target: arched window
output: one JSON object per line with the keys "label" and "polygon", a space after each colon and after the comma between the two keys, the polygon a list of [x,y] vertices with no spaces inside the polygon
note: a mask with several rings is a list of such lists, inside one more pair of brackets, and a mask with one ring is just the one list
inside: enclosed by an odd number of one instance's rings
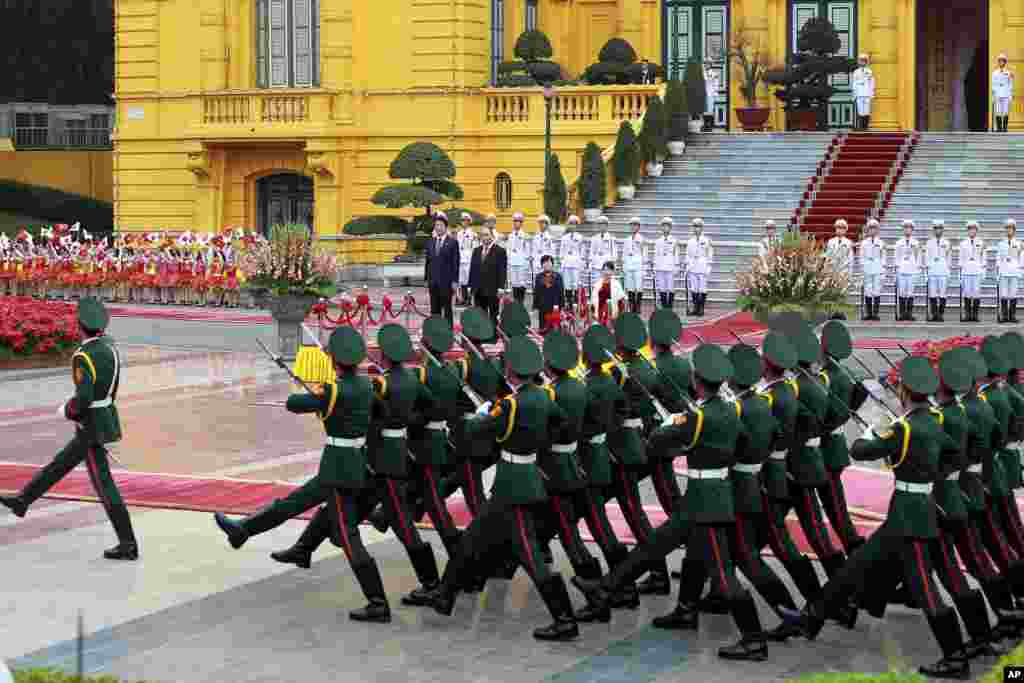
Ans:
{"label": "arched window", "polygon": [[256,0],[257,86],[262,87],[313,87],[319,84],[319,0]]}
{"label": "arched window", "polygon": [[496,176],[494,185],[495,199],[495,203],[498,210],[506,210],[510,208],[512,203],[512,181],[510,176],[506,172],[501,172]]}

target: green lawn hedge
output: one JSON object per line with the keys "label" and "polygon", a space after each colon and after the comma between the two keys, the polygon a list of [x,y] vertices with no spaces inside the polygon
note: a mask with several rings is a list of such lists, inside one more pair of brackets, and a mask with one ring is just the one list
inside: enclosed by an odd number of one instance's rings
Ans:
{"label": "green lawn hedge", "polygon": [[826,673],[812,674],[795,679],[789,683],[928,683],[928,679],[918,673],[904,672],[891,672],[880,674],[832,672]]}
{"label": "green lawn hedge", "polygon": [[1002,683],[1004,667],[1011,665],[1024,665],[1024,644],[1018,646],[999,660],[996,664],[986,675],[979,679],[979,683]]}
{"label": "green lawn hedge", "polygon": [[108,232],[113,225],[113,204],[52,188],[25,184],[10,180],[0,180],[0,205],[6,212],[30,216],[53,223],[68,223],[81,222],[84,227],[92,233]]}
{"label": "green lawn hedge", "polygon": [[[15,683],[126,683],[117,678],[109,676],[92,677],[88,676],[81,678],[75,675],[52,669],[32,669],[13,672]],[[138,681],[134,683],[147,683],[144,681]]]}
{"label": "green lawn hedge", "polygon": [[343,234],[355,236],[386,234],[406,235],[409,227],[409,222],[401,217],[384,215],[357,217],[346,223],[342,230]]}

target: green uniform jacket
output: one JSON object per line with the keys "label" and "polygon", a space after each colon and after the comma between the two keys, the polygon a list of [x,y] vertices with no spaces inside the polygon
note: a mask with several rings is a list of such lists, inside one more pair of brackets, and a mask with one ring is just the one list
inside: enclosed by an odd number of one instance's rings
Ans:
{"label": "green uniform jacket", "polygon": [[823,434],[825,421],[829,408],[829,397],[820,384],[820,378],[815,382],[802,373],[798,376],[799,393],[798,397],[799,407],[796,423],[795,447],[790,450],[787,459],[788,471],[796,484],[806,487],[818,487],[829,483],[819,447],[807,444],[809,440],[818,438]]}
{"label": "green uniform jacket", "polygon": [[[628,365],[629,377],[624,377],[617,368],[612,368],[612,376],[625,393],[627,404],[627,420],[641,419],[645,425],[650,423],[656,412],[651,400],[640,386],[641,384],[653,393],[657,388],[657,377],[645,360],[632,359]],[[619,422],[608,435],[608,445],[613,457],[630,469],[642,469],[647,463],[646,446],[644,440],[644,427],[627,427]]]}
{"label": "green uniform jacket", "polygon": [[[771,452],[788,453],[793,447],[796,429],[795,425],[800,408],[797,397],[799,387],[795,381],[781,379],[772,382],[764,391],[769,397],[769,405],[777,424],[777,430],[772,443]],[[785,500],[789,498],[786,460],[770,458],[765,461],[762,473],[762,479],[767,495],[775,500]]]}
{"label": "green uniform jacket", "polygon": [[656,357],[654,364],[661,377],[657,387],[656,395],[667,410],[672,413],[682,413],[688,408],[680,392],[688,392],[690,388],[691,367],[688,361],[669,352],[663,351]]}
{"label": "green uniform jacket", "polygon": [[[515,394],[502,399],[495,405],[490,414],[468,420],[466,426],[467,434],[474,439],[493,439],[501,450],[519,456],[536,456],[546,443],[551,430],[559,430],[566,417],[564,411],[552,400],[548,391],[531,383],[522,385]],[[498,504],[525,505],[546,500],[547,495],[540,471],[535,462],[527,464],[512,463],[502,458],[497,462],[497,469],[491,495],[491,501]]]}
{"label": "green uniform jacket", "polygon": [[969,431],[966,408],[956,400],[941,405],[944,431],[957,446],[958,451],[946,453],[941,461],[935,491],[935,499],[947,520],[964,520],[968,518],[967,498],[959,482],[962,470],[968,465],[967,446]]}
{"label": "green uniform jacket", "polygon": [[[286,402],[287,410],[294,413],[317,413],[323,424],[327,437],[350,439],[365,439],[369,431],[371,410],[373,402],[373,388],[368,378],[351,372],[341,375],[335,384],[324,385],[324,393],[317,397],[305,393],[291,395]],[[347,489],[358,489],[365,485],[367,477],[366,447],[341,447],[325,444],[322,454],[317,476],[325,486]]]}
{"label": "green uniform jacket", "polygon": [[[120,360],[112,340],[104,336],[86,339],[78,348],[72,357],[73,377],[75,385],[75,403],[80,417],[79,430],[90,443],[99,445],[121,441],[122,435],[118,412],[114,402],[119,384]],[[110,405],[93,407],[93,401],[104,402],[110,398]]]}
{"label": "green uniform jacket", "polygon": [[[627,399],[621,388],[607,372],[589,374],[586,383],[586,408],[579,445],[580,461],[588,480],[590,486],[599,488],[611,485],[613,475],[607,443],[607,435],[626,418],[628,412]],[[591,441],[595,438],[600,441],[604,437],[605,442],[596,444]]]}
{"label": "green uniform jacket", "polygon": [[985,512],[986,506],[986,486],[984,482],[984,471],[992,466],[994,455],[993,440],[999,427],[992,407],[973,390],[964,396],[963,403],[967,413],[968,425],[967,457],[970,466],[982,465],[982,473],[976,473],[964,470],[960,478],[961,487],[969,499],[966,501],[969,511],[977,513]]}
{"label": "green uniform jacket", "polygon": [[551,387],[555,393],[555,401],[567,417],[558,430],[551,433],[550,445],[559,445],[576,444],[577,452],[567,453],[557,453],[546,447],[539,455],[538,463],[547,477],[546,486],[550,492],[564,492],[578,490],[587,485],[578,463],[579,443],[587,407],[587,388],[582,382],[565,375],[555,380]]}
{"label": "green uniform jacket", "polygon": [[1004,497],[1012,494],[1004,464],[1006,446],[1009,436],[1009,431],[1012,415],[1010,400],[1007,394],[1004,381],[994,381],[985,388],[980,393],[992,408],[998,425],[993,442],[993,454],[990,467],[984,469],[983,476],[990,494],[995,497]]}
{"label": "green uniform jacket", "polygon": [[[1018,444],[1024,437],[1024,394],[1021,393],[1022,386],[1013,384],[1006,384],[1005,387],[1007,396],[1009,400],[1012,413],[1009,426],[1009,443]],[[1002,461],[1010,489],[1016,489],[1024,486],[1024,479],[1018,446],[1014,445],[1005,449],[1002,455]]]}
{"label": "green uniform jacket", "polygon": [[[659,448],[666,448],[660,442],[665,441],[688,451],[688,469],[693,470],[703,470],[729,468],[735,463],[735,453],[739,439],[747,433],[738,415],[739,409],[735,403],[729,403],[715,395],[698,406],[698,412],[685,412],[681,418],[684,423],[656,429],[650,439]],[[732,486],[727,476],[720,479],[689,478],[681,505],[680,515],[683,520],[701,524],[715,524],[732,522],[735,518]]]}
{"label": "green uniform jacket", "polygon": [[[851,457],[857,461],[888,460],[893,466],[897,482],[906,482],[914,484],[934,484],[939,474],[941,461],[949,454],[957,452],[957,445],[945,432],[939,418],[940,413],[925,405],[916,407],[905,417],[874,439],[857,439],[851,450]],[[891,533],[905,537],[926,539],[938,536],[937,516],[934,497],[930,494],[900,491],[896,489],[890,502],[885,527]]]}
{"label": "green uniform jacket", "polygon": [[731,473],[735,507],[737,511],[747,513],[758,513],[763,512],[760,477],[757,473],[743,472],[744,465],[763,466],[771,454],[774,437],[779,427],[777,419],[772,415],[771,396],[765,393],[756,393],[751,391],[741,398],[741,420],[746,433],[740,440],[736,450],[737,463]]}
{"label": "green uniform jacket", "polygon": [[373,380],[375,391],[372,426],[367,445],[370,465],[376,474],[392,478],[403,478],[407,477],[409,456],[407,436],[388,436],[384,432],[390,430],[404,430],[410,425],[422,421],[422,415],[435,409],[435,400],[429,389],[421,383],[413,370],[395,365],[386,374]]}
{"label": "green uniform jacket", "polygon": [[[416,370],[421,383],[426,385],[434,399],[433,406],[425,411],[423,425],[410,426],[410,436],[409,447],[418,463],[422,465],[444,466],[451,462],[447,431],[437,428],[439,422],[445,422],[451,429],[459,419],[458,396],[461,392],[461,385],[451,369],[444,369],[430,363]],[[433,428],[427,428],[433,423]]]}
{"label": "green uniform jacket", "polygon": [[823,382],[829,388],[829,400],[828,409],[824,423],[824,433],[822,437],[820,450],[825,467],[830,471],[840,471],[850,464],[847,441],[841,429],[851,419],[849,409],[851,403],[854,386],[846,370],[841,368],[836,360],[830,357],[819,374]]}
{"label": "green uniform jacket", "polygon": [[[503,374],[499,367],[500,360],[490,359],[483,361],[469,351],[464,358],[459,360],[455,366],[457,375],[475,391],[483,400],[493,402],[497,399],[499,386],[504,384]],[[466,416],[472,414],[477,408],[461,390],[458,404],[459,408],[453,431],[456,445],[467,451],[456,453],[456,458],[470,458],[485,460],[492,460],[497,456],[493,440],[474,440],[463,443],[465,436],[464,431]]]}

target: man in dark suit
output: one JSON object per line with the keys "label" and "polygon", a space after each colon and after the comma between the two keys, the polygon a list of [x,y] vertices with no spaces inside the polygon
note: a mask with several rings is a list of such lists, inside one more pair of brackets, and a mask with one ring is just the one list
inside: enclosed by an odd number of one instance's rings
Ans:
{"label": "man in dark suit", "polygon": [[564,287],[561,275],[553,270],[553,256],[545,255],[541,258],[542,272],[536,275],[534,285],[533,306],[539,313],[539,326],[543,334],[551,328],[558,328],[558,322],[548,322],[548,317],[556,307],[561,311],[564,307]]}
{"label": "man in dark suit", "polygon": [[469,281],[471,290],[475,295],[475,304],[489,313],[493,321],[497,324],[499,309],[498,291],[506,288],[507,278],[507,255],[505,249],[494,242],[494,234],[488,227],[482,231],[482,244],[474,250],[471,261]]}
{"label": "man in dark suit", "polygon": [[447,234],[448,219],[445,213],[441,212],[434,215],[434,233],[426,246],[425,279],[429,289],[431,309],[431,315],[443,315],[452,325],[453,321],[452,299],[458,284],[459,258],[459,248],[457,239]]}

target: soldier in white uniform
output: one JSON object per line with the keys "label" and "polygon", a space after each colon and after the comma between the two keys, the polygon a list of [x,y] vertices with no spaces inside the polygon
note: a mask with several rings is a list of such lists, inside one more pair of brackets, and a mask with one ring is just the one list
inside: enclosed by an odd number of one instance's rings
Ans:
{"label": "soldier in white uniform", "polygon": [[664,308],[672,308],[674,304],[674,279],[679,267],[679,246],[677,241],[672,235],[673,221],[672,217],[664,217],[661,221],[662,235],[654,243],[654,266],[655,288],[658,294],[660,304]]}
{"label": "soldier in white uniform", "polygon": [[853,260],[853,242],[846,237],[848,230],[848,223],[843,219],[837,219],[834,224],[835,235],[827,241],[825,253],[827,258],[837,270],[844,270],[848,272],[852,272]]}
{"label": "soldier in white uniform", "polygon": [[863,290],[865,315],[863,319],[870,321],[880,321],[879,311],[881,298],[886,245],[879,235],[879,222],[875,219],[870,219],[866,226],[866,236],[860,243],[859,250],[864,280],[864,286]]}
{"label": "soldier in white uniform", "polygon": [[545,214],[541,214],[537,219],[538,225],[538,232],[532,239],[531,281],[534,276],[542,271],[541,259],[546,255],[550,255],[554,259],[555,255],[556,239],[554,239],[549,230],[551,219]]}
{"label": "soldier in white uniform", "polygon": [[872,100],[875,95],[875,78],[869,64],[869,58],[867,54],[861,54],[858,59],[858,67],[852,75],[852,94],[855,99],[857,120],[856,129],[867,130],[870,122]]}
{"label": "soldier in white uniform", "polygon": [[997,246],[997,266],[1000,289],[1000,323],[1017,322],[1016,315],[1018,285],[1020,274],[1022,247],[1022,241],[1016,238],[1016,221],[1011,218],[1005,222],[1006,239],[999,242]]}
{"label": "soldier in white uniform", "polygon": [[925,249],[925,260],[928,278],[929,316],[929,322],[944,322],[944,316],[947,300],[947,288],[951,251],[951,245],[948,239],[943,237],[944,221],[936,220],[932,222],[933,236],[927,241]]}
{"label": "soldier in white uniform", "polygon": [[591,284],[598,282],[602,276],[604,264],[609,261],[615,261],[615,239],[608,230],[608,218],[602,215],[596,221],[601,231],[591,236],[588,258],[591,275]]}
{"label": "soldier in white uniform", "polygon": [[461,215],[462,230],[457,235],[460,259],[459,270],[459,279],[461,302],[462,306],[470,306],[472,301],[469,289],[469,274],[473,251],[479,244],[478,236],[472,226],[472,216],[464,211]]}
{"label": "soldier in white uniform", "polygon": [[913,236],[914,222],[906,219],[903,223],[904,236],[896,243],[897,290],[898,304],[897,320],[906,321],[917,321],[913,314],[914,306],[914,279],[920,271],[921,250],[918,241]]}
{"label": "soldier in white uniform", "polygon": [[765,235],[758,243],[758,255],[760,259],[764,260],[768,254],[779,242],[777,235],[777,229],[775,221],[770,219],[765,221],[764,226],[764,231]]}
{"label": "soldier in white uniform", "polygon": [[578,302],[578,296],[577,291],[580,287],[580,273],[582,262],[583,238],[577,230],[581,219],[575,215],[570,215],[567,221],[566,231],[560,240],[560,268],[565,289],[565,299],[573,308]]}
{"label": "soldier in white uniform", "polygon": [[961,241],[959,249],[959,261],[961,272],[962,314],[965,322],[978,322],[980,309],[980,285],[985,263],[985,246],[983,241],[977,237],[979,226],[976,221],[970,221],[967,225],[968,237]]}
{"label": "soldier in white uniform", "polygon": [[991,83],[996,131],[1001,132],[1008,132],[1008,117],[1013,96],[1014,75],[1007,67],[1007,55],[1000,54],[997,61],[999,66],[992,72]]}
{"label": "soldier in white uniform", "polygon": [[709,58],[705,60],[704,69],[704,74],[706,89],[706,103],[704,119],[704,131],[709,132],[713,130],[715,123],[715,105],[718,95],[720,87],[720,80],[717,70],[713,68],[713,61]]}
{"label": "soldier in white uniform", "polygon": [[643,269],[644,239],[640,233],[641,221],[639,217],[632,217],[630,223],[632,232],[623,242],[623,260],[624,288],[626,292],[630,311],[640,314],[643,290]]}
{"label": "soldier in white uniform", "polygon": [[693,308],[691,314],[698,317],[703,316],[707,297],[707,279],[710,272],[713,260],[713,248],[709,239],[703,235],[704,221],[696,217],[692,222],[694,236],[689,239],[686,246],[687,282],[690,291]]}
{"label": "soldier in white uniform", "polygon": [[524,218],[523,213],[517,212],[513,216],[513,229],[506,241],[506,247],[510,281],[514,299],[521,303],[525,302],[526,288],[530,286],[529,258],[530,254],[530,242],[528,237],[522,230]]}

